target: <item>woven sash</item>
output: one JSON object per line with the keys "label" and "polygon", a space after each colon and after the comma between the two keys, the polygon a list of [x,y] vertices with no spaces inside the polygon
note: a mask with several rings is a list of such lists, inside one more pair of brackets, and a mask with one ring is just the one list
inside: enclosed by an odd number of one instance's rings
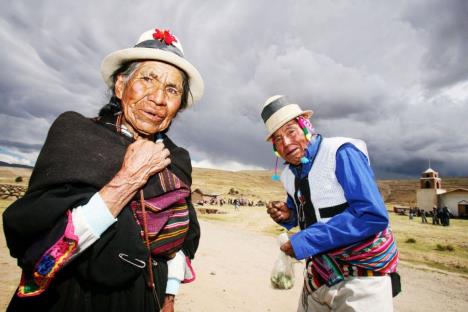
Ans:
{"label": "woven sash", "polygon": [[309,292],[314,291],[323,285],[332,286],[352,276],[380,276],[391,273],[396,271],[399,255],[391,230],[388,228],[383,231],[368,239],[343,248],[336,249],[325,254],[317,255],[308,259],[306,263],[306,286]]}
{"label": "woven sash", "polygon": [[[144,200],[148,236],[150,248],[152,255],[159,256],[164,256],[170,258],[181,248],[184,240],[189,228],[189,213],[186,199],[190,194],[190,189],[175,175],[167,169],[159,173],[160,182],[164,193],[156,197]],[[139,225],[143,229],[144,219],[141,207],[140,202],[136,201],[132,201],[130,206]],[[143,230],[142,231],[142,237],[144,237]]]}

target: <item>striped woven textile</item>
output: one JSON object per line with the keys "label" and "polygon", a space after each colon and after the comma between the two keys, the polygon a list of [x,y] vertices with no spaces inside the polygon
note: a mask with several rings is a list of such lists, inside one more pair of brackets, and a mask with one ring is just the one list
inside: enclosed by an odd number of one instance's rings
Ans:
{"label": "striped woven textile", "polygon": [[323,285],[332,286],[352,276],[381,276],[389,273],[396,272],[399,255],[391,229],[388,228],[383,231],[368,239],[342,248],[336,249],[326,254],[317,255],[308,259],[306,263],[306,283],[307,289],[311,292]]}
{"label": "striped woven textile", "polygon": [[[167,169],[159,173],[160,182],[163,190],[163,194],[149,199],[144,199],[148,234],[150,244],[150,248],[153,255],[171,257],[181,248],[184,240],[189,228],[189,213],[186,199],[190,194],[190,188],[185,185],[179,178]],[[143,227],[143,213],[139,201],[133,201],[130,206],[138,223],[142,229],[141,234],[144,238]]]}

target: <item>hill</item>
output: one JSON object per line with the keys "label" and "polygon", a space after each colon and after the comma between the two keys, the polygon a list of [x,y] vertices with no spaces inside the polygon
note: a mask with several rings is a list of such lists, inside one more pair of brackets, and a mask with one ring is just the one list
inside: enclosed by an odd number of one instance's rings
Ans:
{"label": "hill", "polygon": [[0,167],[8,167],[21,168],[32,169],[33,167],[31,166],[19,164],[11,164],[6,162],[0,161]]}
{"label": "hill", "polygon": [[[409,180],[379,180],[378,185],[385,202],[389,203],[405,205],[410,206],[416,206],[416,190],[420,188],[419,179]],[[446,178],[442,177],[442,188],[448,190],[452,190],[458,188],[468,188],[468,177],[448,177]]]}
{"label": "hill", "polygon": [[[285,194],[280,182],[276,182],[271,179],[272,171],[262,171],[250,170],[233,172],[213,169],[197,168],[193,168],[193,175],[192,190],[199,188],[205,193],[212,193],[221,194],[227,197],[230,190],[237,191],[236,197],[244,197],[254,201],[261,200],[265,201],[276,200],[284,200]],[[416,199],[416,191],[419,187],[419,179],[412,179],[410,180],[379,180],[378,185],[385,202],[394,204],[409,205],[415,205]],[[16,184],[15,179],[20,175],[23,179],[22,185],[27,185],[32,170],[31,168],[15,166],[0,166],[0,184]],[[448,190],[458,188],[468,188],[468,177],[452,177],[450,178],[442,178],[442,187]]]}
{"label": "hill", "polygon": [[284,199],[284,191],[281,186],[281,182],[276,182],[271,180],[272,172],[268,171],[239,171],[235,172],[211,169],[199,168],[193,168],[193,178],[192,189],[200,188],[204,193],[214,193],[227,195],[231,189],[237,192],[236,196],[244,197],[254,201],[261,200],[280,200]]}

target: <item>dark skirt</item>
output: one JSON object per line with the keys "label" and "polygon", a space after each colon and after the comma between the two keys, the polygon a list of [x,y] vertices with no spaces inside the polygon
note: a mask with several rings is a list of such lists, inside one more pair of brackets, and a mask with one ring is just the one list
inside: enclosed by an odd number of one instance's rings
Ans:
{"label": "dark skirt", "polygon": [[45,292],[39,296],[22,298],[14,295],[7,309],[7,312],[40,311],[57,312],[68,311],[72,312],[95,311],[133,311],[150,312],[159,311],[164,301],[167,278],[167,263],[162,261],[154,263],[153,268],[156,289],[155,296],[147,284],[148,276],[146,268],[142,269],[142,274],[138,275],[135,280],[131,281],[127,285],[116,288],[93,284],[84,280],[72,267],[66,267],[56,278]]}

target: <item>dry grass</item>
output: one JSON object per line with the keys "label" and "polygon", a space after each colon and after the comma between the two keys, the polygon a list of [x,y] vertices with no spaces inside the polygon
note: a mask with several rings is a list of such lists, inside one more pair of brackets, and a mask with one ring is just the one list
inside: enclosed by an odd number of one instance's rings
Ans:
{"label": "dry grass", "polygon": [[[466,274],[468,277],[468,220],[460,220],[456,219],[450,220],[450,226],[446,227],[429,224],[422,224],[420,218],[416,218],[409,220],[408,216],[401,216],[390,213],[392,227],[396,237],[402,260],[418,264],[422,264],[444,270]],[[411,239],[416,241],[413,243],[407,243]],[[427,220],[431,223],[431,217]]]}
{"label": "dry grass", "polygon": [[[31,174],[31,170],[26,168],[17,168],[0,166],[0,184],[11,184],[16,185],[27,186]],[[19,183],[15,182],[16,177],[22,177],[23,181]]]}

